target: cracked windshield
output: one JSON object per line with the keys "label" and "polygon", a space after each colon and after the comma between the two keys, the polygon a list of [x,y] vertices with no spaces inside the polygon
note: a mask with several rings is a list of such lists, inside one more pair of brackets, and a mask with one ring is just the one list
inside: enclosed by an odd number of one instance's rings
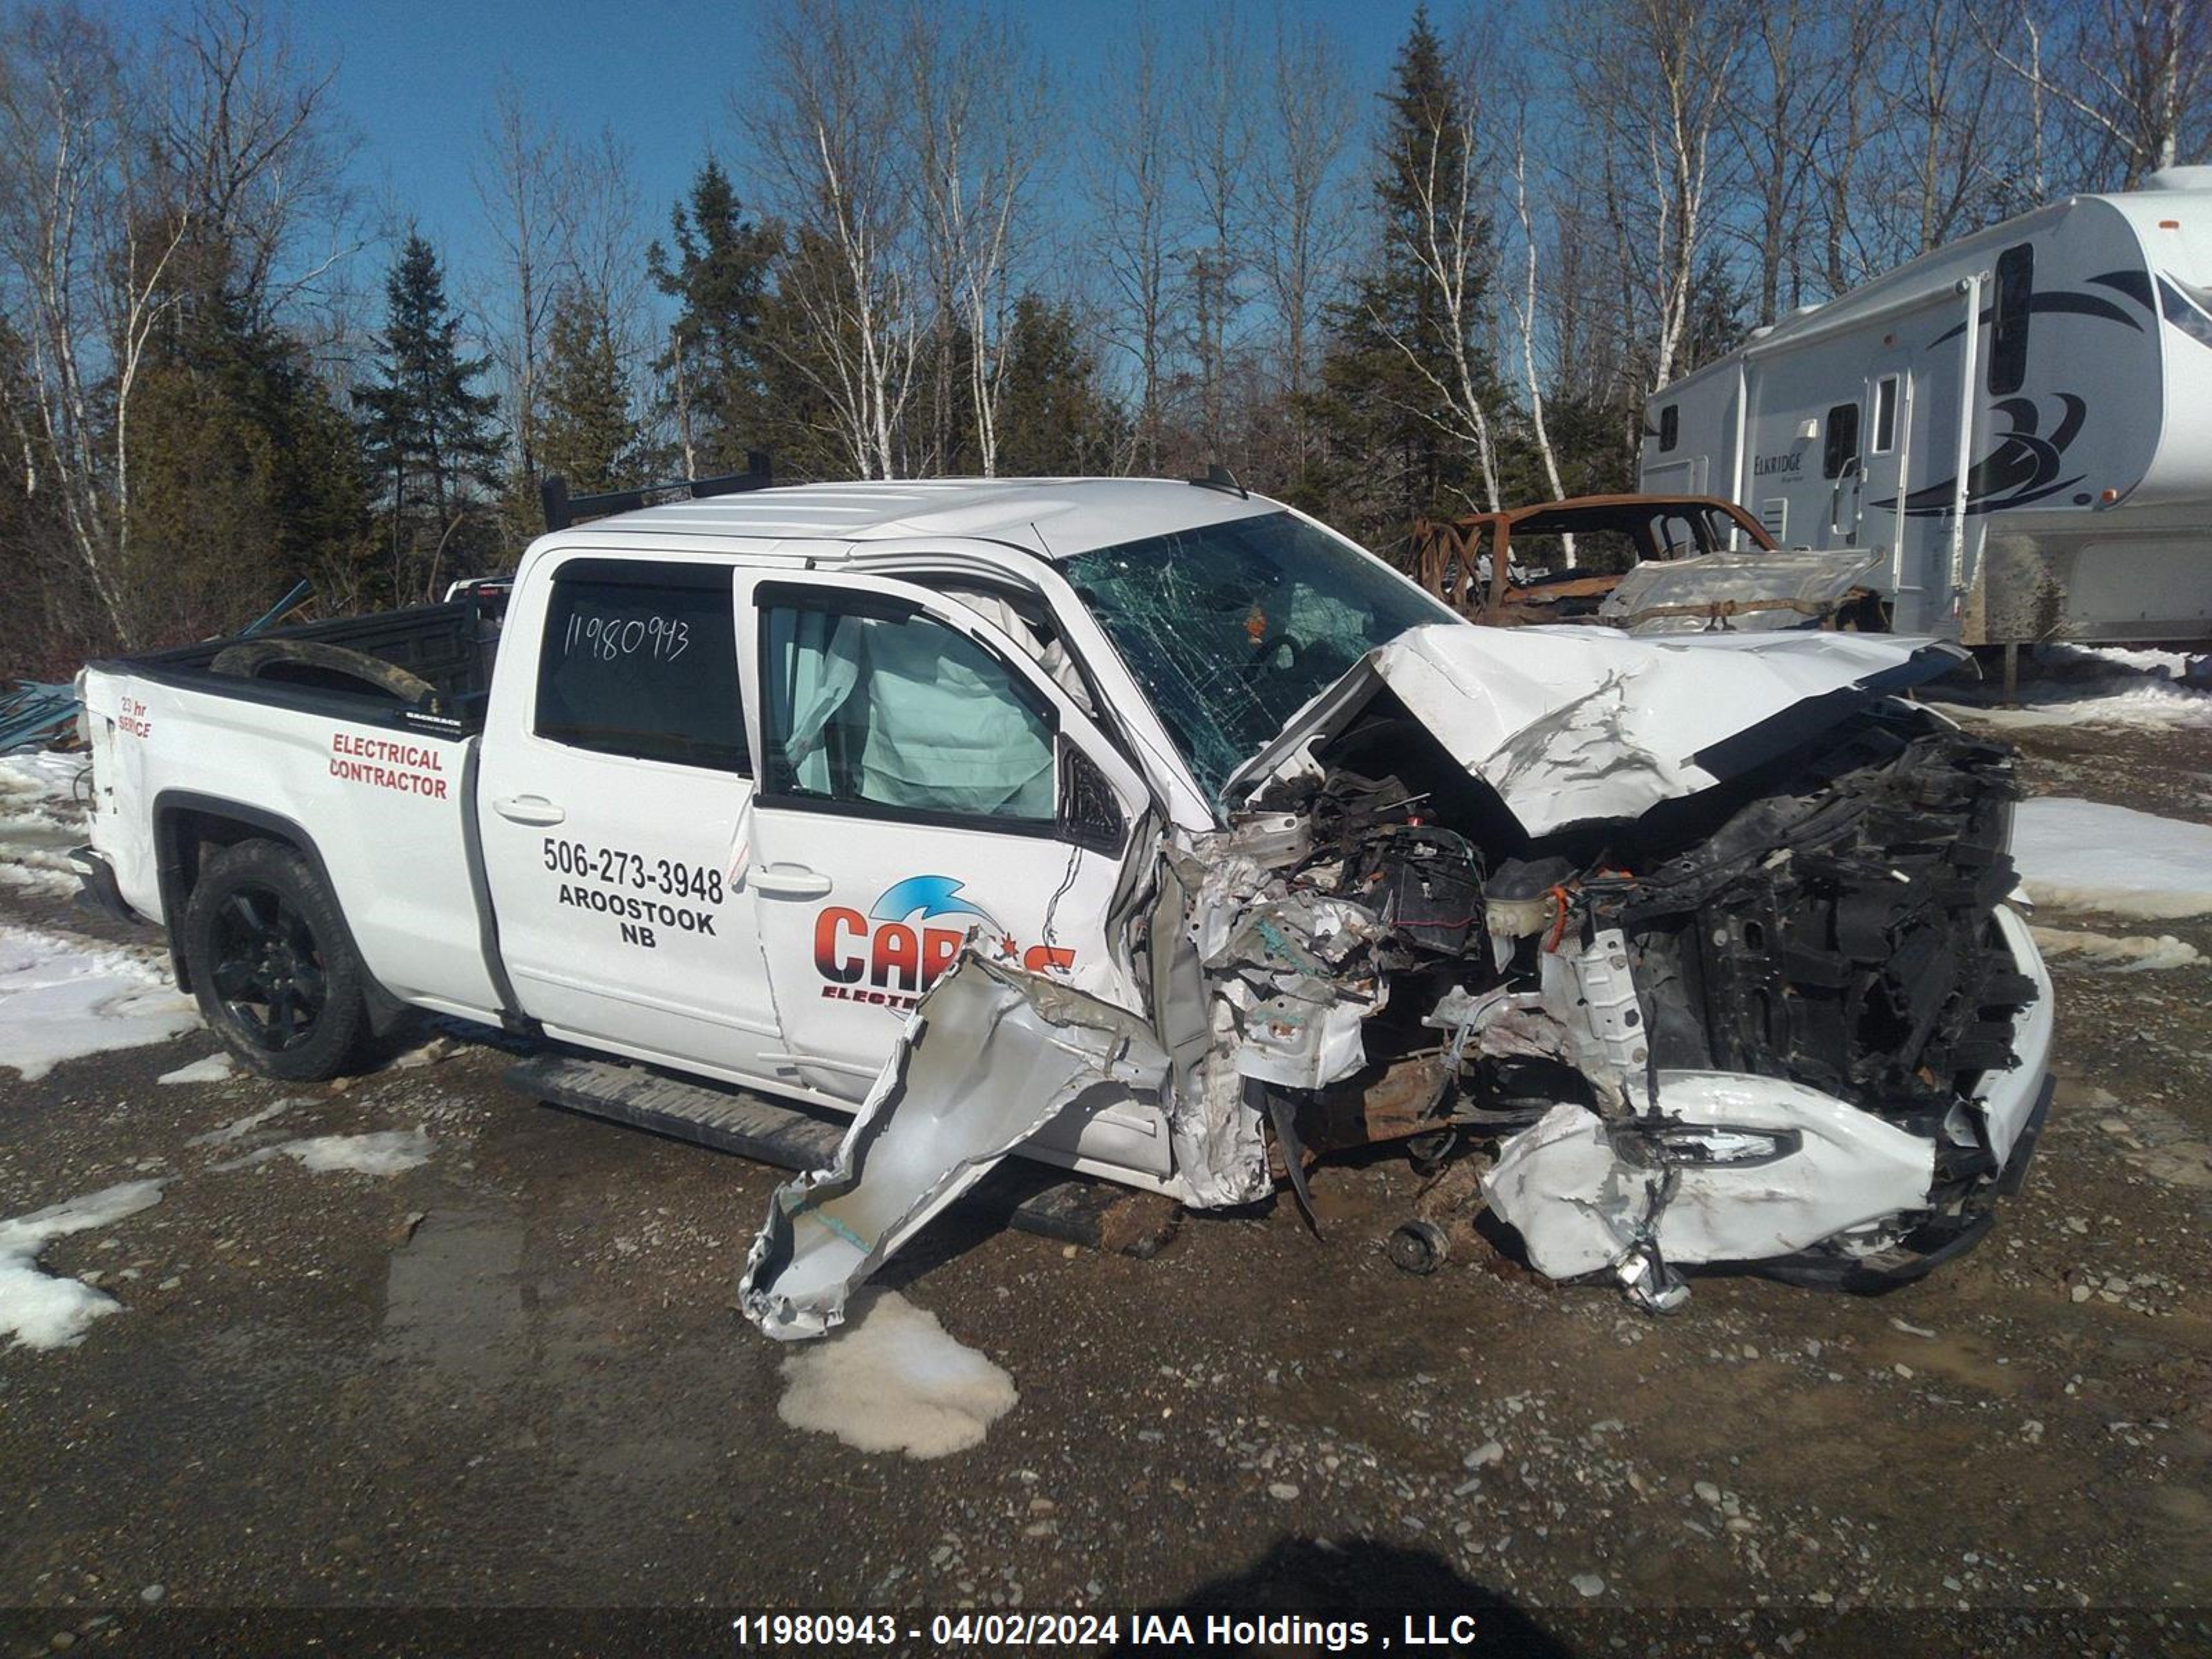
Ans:
{"label": "cracked windshield", "polygon": [[1336,680],[1365,653],[1416,625],[1457,620],[1452,613],[1395,577],[1376,560],[1291,515],[1279,512],[1116,545],[1069,558],[1063,571],[1109,635],[1138,683],[1146,690],[1202,788],[1212,799],[1232,772],[1279,732],[1295,711]]}

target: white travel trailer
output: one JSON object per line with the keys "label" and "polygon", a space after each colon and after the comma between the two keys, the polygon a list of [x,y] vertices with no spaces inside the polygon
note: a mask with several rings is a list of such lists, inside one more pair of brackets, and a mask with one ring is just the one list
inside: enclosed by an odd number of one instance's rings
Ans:
{"label": "white travel trailer", "polygon": [[1935,251],[1848,295],[1761,330],[1735,353],[1665,387],[1650,400],[1640,466],[1644,490],[1725,495],[1749,507],[1782,546],[1858,547],[1879,556],[1868,579],[1889,603],[1895,631],[1942,635],[1979,646],[2049,640],[2179,641],[2212,637],[2212,167],[2158,173],[2137,193],[2069,198]]}

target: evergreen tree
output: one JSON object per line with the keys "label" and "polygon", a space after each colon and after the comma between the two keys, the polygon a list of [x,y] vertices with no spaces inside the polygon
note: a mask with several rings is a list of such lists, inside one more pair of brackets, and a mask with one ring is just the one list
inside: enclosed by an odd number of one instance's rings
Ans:
{"label": "evergreen tree", "polygon": [[377,383],[356,390],[365,462],[383,524],[394,598],[404,600],[432,592],[443,572],[488,550],[489,524],[479,525],[477,534],[461,534],[459,522],[496,483],[501,444],[491,425],[498,398],[475,388],[489,359],[462,357],[459,344],[460,320],[447,300],[436,253],[418,234],[410,233],[386,284],[387,323],[378,340]]}
{"label": "evergreen tree", "polygon": [[743,470],[746,451],[767,443],[761,335],[763,306],[781,238],[775,228],[748,219],[727,174],[710,155],[693,181],[688,198],[671,210],[672,250],[656,240],[648,250],[648,270],[658,289],[678,307],[665,350],[653,365],[665,381],[665,413],[678,434],[680,457],[705,476]]}
{"label": "evergreen tree", "polygon": [[[1470,446],[1437,419],[1437,386],[1454,382],[1452,319],[1434,283],[1416,262],[1415,252],[1434,236],[1448,245],[1451,228],[1442,222],[1450,190],[1424,191],[1424,180],[1455,179],[1473,141],[1462,118],[1468,102],[1424,6],[1398,54],[1372,190],[1376,229],[1366,264],[1328,319],[1333,331],[1313,413],[1328,443],[1320,476],[1295,483],[1292,498],[1312,501],[1375,546],[1395,542],[1413,517],[1463,512],[1474,495],[1479,463]],[[1504,404],[1493,368],[1474,333],[1482,307],[1470,303],[1457,322],[1476,368],[1479,392],[1492,409]]]}
{"label": "evergreen tree", "polygon": [[538,426],[538,459],[545,474],[561,476],[574,494],[608,491],[629,483],[638,436],[618,352],[605,316],[581,289],[571,284],[557,297],[548,337],[548,356],[541,384],[544,403]]}
{"label": "evergreen tree", "polygon": [[1008,354],[999,425],[999,468],[1006,477],[1101,473],[1109,471],[1121,437],[1119,412],[1101,390],[1095,358],[1079,338],[1074,319],[1067,307],[1027,292],[1018,298],[1006,346]]}

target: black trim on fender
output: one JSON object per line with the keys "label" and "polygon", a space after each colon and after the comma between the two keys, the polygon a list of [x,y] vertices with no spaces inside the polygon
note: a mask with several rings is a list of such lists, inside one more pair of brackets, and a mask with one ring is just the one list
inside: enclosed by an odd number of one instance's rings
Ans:
{"label": "black trim on fender", "polygon": [[2014,1197],[2021,1191],[2055,1093],[2056,1079],[2046,1074],[2042,1082],[2037,1099],[2010,1150],[2006,1164],[1998,1177],[1996,1190],[2002,1197]]}
{"label": "black trim on fender", "polygon": [[147,926],[147,920],[131,908],[122,896],[111,861],[88,844],[70,849],[69,857],[77,867],[76,873],[82,884],[78,902],[89,904],[116,921],[136,926]]}
{"label": "black trim on fender", "polygon": [[307,859],[331,899],[346,934],[345,943],[361,965],[364,994],[374,1032],[380,1036],[388,1031],[410,1006],[380,984],[361,954],[319,850],[307,832],[295,822],[261,808],[185,791],[165,790],[154,799],[152,812],[163,922],[167,931],[173,972],[179,990],[192,991],[181,938],[181,921],[185,901],[184,849],[176,834],[176,820],[186,812],[228,820],[264,831],[289,845]]}

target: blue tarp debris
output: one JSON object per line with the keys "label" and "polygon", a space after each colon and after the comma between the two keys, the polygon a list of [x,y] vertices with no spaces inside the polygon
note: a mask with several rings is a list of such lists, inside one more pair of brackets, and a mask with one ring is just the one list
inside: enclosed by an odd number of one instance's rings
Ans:
{"label": "blue tarp debris", "polygon": [[0,752],[33,743],[47,743],[73,736],[78,708],[78,698],[70,684],[23,682],[0,696]]}

